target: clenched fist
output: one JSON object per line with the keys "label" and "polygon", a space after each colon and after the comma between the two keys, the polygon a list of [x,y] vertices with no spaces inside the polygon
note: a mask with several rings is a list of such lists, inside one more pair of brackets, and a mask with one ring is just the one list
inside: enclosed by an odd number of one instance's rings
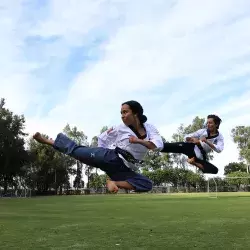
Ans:
{"label": "clenched fist", "polygon": [[134,144],[137,143],[138,143],[139,139],[137,137],[133,136],[132,136],[130,137],[129,138],[129,142]]}

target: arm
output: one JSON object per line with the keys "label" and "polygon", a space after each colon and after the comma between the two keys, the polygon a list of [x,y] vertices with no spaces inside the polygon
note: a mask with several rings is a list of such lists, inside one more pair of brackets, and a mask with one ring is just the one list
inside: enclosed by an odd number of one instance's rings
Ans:
{"label": "arm", "polygon": [[184,141],[189,142],[196,143],[194,144],[199,144],[199,139],[203,132],[203,129],[200,129],[192,133],[188,134],[184,136]]}
{"label": "arm", "polygon": [[218,139],[217,144],[214,144],[215,148],[214,151],[218,153],[221,153],[224,149],[224,138],[221,134],[220,137]]}
{"label": "arm", "polygon": [[157,148],[155,144],[150,141],[146,141],[141,139],[137,139],[137,143],[138,143],[146,147],[147,147],[147,148],[152,150]]}
{"label": "arm", "polygon": [[117,134],[117,130],[115,128],[111,128],[109,129],[98,136],[98,147],[108,148],[110,145],[111,144],[116,140]]}
{"label": "arm", "polygon": [[215,145],[205,139],[200,140],[204,142],[212,149],[215,150],[216,149]]}
{"label": "arm", "polygon": [[149,142],[148,147],[146,146],[147,148],[152,149],[157,149],[162,150],[164,146],[163,140],[159,132],[156,128],[156,127],[152,125],[148,125],[148,131],[147,131],[149,135]]}
{"label": "arm", "polygon": [[207,138],[202,138],[201,141],[206,143],[211,149],[218,153],[222,152],[224,149],[224,139],[222,135],[221,134],[218,138],[217,143],[214,144],[207,140],[205,139]]}
{"label": "arm", "polygon": [[152,125],[147,124],[147,125],[146,129],[149,136],[149,140],[148,141],[140,139],[136,137],[130,137],[130,143],[137,143],[142,145],[146,147],[151,150],[155,149],[159,149],[162,150],[164,145],[163,146],[163,141],[161,136],[156,128]]}

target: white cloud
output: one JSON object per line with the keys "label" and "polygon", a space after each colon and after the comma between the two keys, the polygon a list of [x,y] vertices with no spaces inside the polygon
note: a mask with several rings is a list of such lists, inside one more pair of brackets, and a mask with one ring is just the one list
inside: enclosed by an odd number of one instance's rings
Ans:
{"label": "white cloud", "polygon": [[[227,142],[225,151],[214,160],[220,166],[237,158],[237,151],[231,141],[229,131],[234,125],[243,122],[246,126],[250,122],[246,114],[249,109],[249,93],[241,94],[249,84],[244,78],[238,78],[250,73],[249,61],[250,47],[250,33],[245,31],[250,28],[250,5],[248,1],[197,1],[135,1],[78,1],[54,0],[37,12],[38,19],[24,19],[29,9],[22,5],[22,1],[15,1],[15,6],[6,1],[1,3],[5,9],[1,9],[0,30],[1,34],[0,45],[1,54],[0,61],[0,76],[1,96],[7,97],[7,105],[15,111],[27,114],[28,132],[39,130],[53,136],[63,128],[67,122],[77,126],[91,136],[97,133],[102,126],[119,122],[119,109],[122,102],[132,98],[141,101],[151,122],[159,126],[163,136],[168,137],[173,133],[180,123],[188,123],[197,115],[203,116],[216,112],[226,120],[222,127]],[[51,71],[59,69],[58,64],[63,65],[69,63],[74,67],[74,60],[68,62],[72,50],[83,46],[90,51],[84,51],[89,57],[97,52],[92,49],[98,47],[98,59],[87,64],[67,85],[67,94],[58,102],[53,103],[41,91],[44,85],[48,93],[53,83],[60,87],[60,81],[45,82],[46,72],[39,78],[34,73],[34,69],[47,65]],[[35,52],[31,62],[26,56],[27,48],[26,39],[30,36],[36,36],[47,40],[45,44]],[[44,104],[49,104],[50,108],[46,115],[40,115],[40,111],[43,110]],[[30,115],[29,108],[38,106],[36,115]],[[60,79],[69,74],[61,66]],[[62,88],[58,87],[58,93],[53,94],[61,96]],[[56,66],[52,59],[58,60]],[[42,59],[35,54],[42,54]],[[100,39],[100,45],[95,43]]]}
{"label": "white cloud", "polygon": [[10,3],[10,1],[1,1],[0,6],[0,17],[1,15],[0,24],[0,49],[1,53],[0,60],[0,96],[6,98],[8,107],[17,112],[23,112],[32,104],[36,101],[35,95],[38,87],[31,80],[31,74],[33,70],[39,67],[39,64],[23,60],[22,54],[22,50],[27,33],[28,26],[26,22],[21,22],[22,18],[22,1],[17,1]]}

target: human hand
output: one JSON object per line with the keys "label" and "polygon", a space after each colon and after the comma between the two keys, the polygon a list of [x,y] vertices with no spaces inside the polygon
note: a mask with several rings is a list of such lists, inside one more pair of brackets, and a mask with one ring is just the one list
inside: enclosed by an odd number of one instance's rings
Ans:
{"label": "human hand", "polygon": [[195,144],[198,144],[199,143],[199,139],[195,138],[191,138],[191,142]]}
{"label": "human hand", "polygon": [[129,142],[134,144],[139,142],[139,139],[138,138],[134,136],[130,136],[129,138]]}
{"label": "human hand", "polygon": [[106,131],[108,135],[113,129],[113,127],[110,128]]}
{"label": "human hand", "polygon": [[202,137],[201,140],[203,142],[207,142],[207,139],[204,137]]}

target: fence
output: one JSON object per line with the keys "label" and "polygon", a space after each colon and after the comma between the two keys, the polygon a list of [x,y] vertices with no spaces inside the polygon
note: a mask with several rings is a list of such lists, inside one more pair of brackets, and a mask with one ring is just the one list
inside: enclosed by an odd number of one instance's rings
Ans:
{"label": "fence", "polygon": [[[223,194],[236,193],[239,195],[250,195],[250,177],[225,177],[223,178],[209,178],[206,183],[204,183],[201,185],[197,184],[192,186],[190,185],[175,185],[167,184],[160,186],[154,186],[152,190],[147,193],[154,194],[162,194],[191,193],[207,193],[209,197],[213,197],[217,198],[219,194]],[[8,189],[7,193],[4,194],[3,190],[0,190],[0,197],[30,197],[39,195],[55,195],[55,191],[49,191],[43,194],[39,194],[35,191],[31,191],[30,189]],[[109,194],[109,193],[106,187],[101,187],[99,188],[81,189],[77,190],[73,189],[63,190],[62,195],[84,195],[105,194]],[[134,193],[136,192],[120,189],[118,194],[123,194]]]}

